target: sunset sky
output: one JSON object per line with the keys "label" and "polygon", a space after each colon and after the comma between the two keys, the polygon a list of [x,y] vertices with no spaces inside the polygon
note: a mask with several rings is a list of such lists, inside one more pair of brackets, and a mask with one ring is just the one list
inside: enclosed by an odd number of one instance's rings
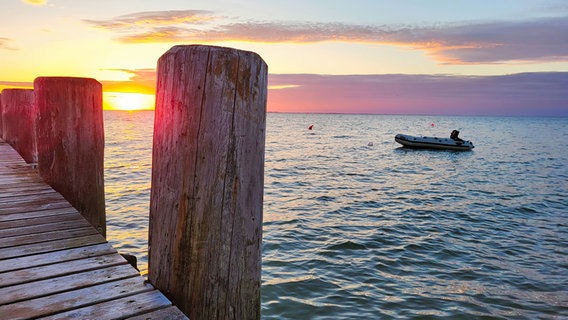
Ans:
{"label": "sunset sky", "polygon": [[270,0],[216,0],[198,1],[176,0],[3,0],[0,4],[0,88],[29,87],[37,76],[73,76],[94,78],[102,82],[106,108],[134,108],[153,107],[156,60],[172,46],[180,44],[202,44],[226,46],[258,52],[269,66],[269,82],[268,111],[403,114],[514,115],[568,116],[568,2],[564,0],[400,0]]}

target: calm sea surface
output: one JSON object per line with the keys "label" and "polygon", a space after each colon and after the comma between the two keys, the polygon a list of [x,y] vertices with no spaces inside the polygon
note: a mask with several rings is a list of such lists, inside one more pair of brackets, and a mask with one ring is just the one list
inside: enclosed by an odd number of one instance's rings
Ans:
{"label": "calm sea surface", "polygon": [[[568,319],[568,118],[457,117],[353,115],[268,114],[267,128],[264,212],[262,308],[263,319]],[[109,240],[121,251],[137,255],[141,269],[145,274],[150,185],[153,112],[107,112],[105,116],[105,175]],[[406,150],[393,141],[396,133],[447,137],[454,128],[461,131],[460,137],[474,142],[475,149],[469,152]]]}

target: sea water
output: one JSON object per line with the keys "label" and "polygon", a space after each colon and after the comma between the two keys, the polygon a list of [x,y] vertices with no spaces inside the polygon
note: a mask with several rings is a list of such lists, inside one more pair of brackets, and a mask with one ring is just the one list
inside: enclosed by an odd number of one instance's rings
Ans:
{"label": "sea water", "polygon": [[[262,318],[268,319],[568,319],[568,138],[568,118],[467,117],[299,114],[272,114],[267,115],[262,274]],[[105,179],[109,239],[120,251],[137,254],[142,274],[147,272],[147,237],[151,168],[152,112],[114,112],[105,112]],[[467,152],[402,149],[393,139],[397,133],[447,137],[454,128],[461,132],[460,137],[473,142],[476,148]]]}

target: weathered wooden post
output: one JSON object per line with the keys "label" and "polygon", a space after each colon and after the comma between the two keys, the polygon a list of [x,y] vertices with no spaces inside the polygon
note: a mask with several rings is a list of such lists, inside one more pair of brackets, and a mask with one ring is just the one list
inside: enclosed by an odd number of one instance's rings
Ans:
{"label": "weathered wooden post", "polygon": [[39,172],[46,182],[63,195],[102,235],[106,237],[106,227],[104,185],[104,133],[102,107],[102,86],[96,79],[64,77],[39,77],[34,80],[35,99],[38,110],[37,127],[38,163]]}
{"label": "weathered wooden post", "polygon": [[149,236],[149,281],[164,293],[185,313],[192,319],[260,319],[260,307],[262,218],[267,79],[267,65],[256,53],[227,48],[204,46],[174,46],[158,60],[156,108],[153,144],[153,162]]}
{"label": "weathered wooden post", "polygon": [[4,89],[0,98],[2,101],[2,112],[1,114],[3,127],[2,134],[5,141],[11,145],[22,157],[28,163],[37,163],[37,153],[36,134],[35,130],[36,122],[37,110],[34,98],[34,92],[30,89]]}

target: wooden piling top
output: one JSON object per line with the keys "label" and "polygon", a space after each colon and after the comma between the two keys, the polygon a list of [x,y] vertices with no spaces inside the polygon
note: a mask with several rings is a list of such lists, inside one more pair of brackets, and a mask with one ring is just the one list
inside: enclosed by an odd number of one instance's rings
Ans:
{"label": "wooden piling top", "polygon": [[36,169],[29,165],[4,141],[0,139],[0,319],[30,319],[40,317],[44,319],[188,319],[165,296],[146,281],[64,198],[41,179]]}

